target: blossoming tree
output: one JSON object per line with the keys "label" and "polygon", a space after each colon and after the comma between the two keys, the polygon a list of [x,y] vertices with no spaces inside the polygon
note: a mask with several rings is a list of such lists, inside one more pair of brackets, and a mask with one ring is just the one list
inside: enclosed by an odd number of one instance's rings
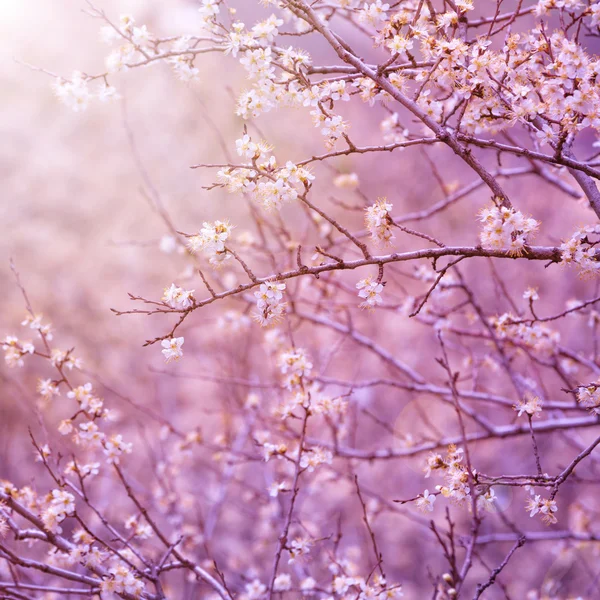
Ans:
{"label": "blossoming tree", "polygon": [[[183,86],[200,79],[203,54],[220,53],[241,64],[249,85],[237,94],[238,140],[223,139],[224,160],[192,166],[209,181],[205,195],[223,190],[238,197],[245,216],[201,223],[175,223],[163,207],[163,251],[183,254],[193,276],[189,287],[165,274],[165,292],[149,299],[131,292],[133,307],[114,310],[118,316],[155,315],[146,345],[163,356],[174,376],[194,376],[181,369],[200,344],[193,323],[211,309],[219,327],[251,342],[245,374],[231,370],[220,382],[232,391],[225,406],[227,425],[221,432],[184,428],[140,402],[158,432],[154,458],[147,458],[126,436],[134,430],[116,422],[73,351],[55,347],[52,327],[35,312],[16,272],[28,314],[21,325],[37,339],[8,335],[3,342],[6,364],[15,368],[37,359],[48,366],[36,389],[47,410],[60,401],[62,415],[51,430],[30,435],[40,465],[34,480],[5,481],[0,488],[0,593],[2,598],[213,598],[253,600],[279,598],[472,598],[598,598],[597,550],[600,532],[596,524],[600,398],[597,322],[600,221],[599,160],[594,141],[600,131],[600,59],[593,50],[600,33],[600,2],[585,0],[262,0],[202,0],[188,36],[155,32],[129,15],[113,17],[89,1],[86,9],[110,47],[105,72],[54,78],[54,89],[61,102],[78,113],[94,102],[119,98],[117,73],[166,63]],[[394,176],[388,197],[375,198],[356,172],[369,155],[385,161],[392,176],[399,161],[416,155],[440,190],[440,200],[421,199],[409,211],[400,197],[413,181]],[[322,137],[322,148],[280,152],[262,137],[260,123],[266,112],[299,111]],[[554,558],[560,549],[582,571],[559,580],[521,565]],[[440,226],[471,198],[479,209],[452,231]],[[546,230],[547,199],[544,189],[560,197],[558,232]],[[361,113],[375,114],[381,129],[366,133],[354,125]],[[541,296],[566,291],[569,302],[549,312]],[[581,227],[564,227],[578,201],[587,207]],[[522,274],[548,282],[542,290],[522,285]],[[239,21],[237,9],[256,18],[251,26]],[[341,168],[350,157],[356,170]],[[459,175],[449,180],[448,163]]]}

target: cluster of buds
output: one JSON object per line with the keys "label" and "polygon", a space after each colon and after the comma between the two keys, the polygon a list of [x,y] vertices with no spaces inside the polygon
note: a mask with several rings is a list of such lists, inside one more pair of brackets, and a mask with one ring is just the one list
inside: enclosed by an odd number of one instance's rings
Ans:
{"label": "cluster of buds", "polygon": [[313,399],[313,391],[315,395],[318,390],[315,383],[306,379],[310,376],[313,365],[311,363],[305,350],[301,348],[293,348],[280,353],[277,363],[281,372],[284,377],[284,385],[290,392],[289,397],[281,404],[276,408],[275,413],[284,419],[292,416],[297,408],[301,407],[312,412]]}
{"label": "cluster of buds", "polygon": [[5,353],[4,360],[5,358],[5,363],[9,368],[16,367],[24,367],[24,357],[32,354],[36,351],[34,345],[30,342],[21,342],[16,336],[6,336],[2,343],[2,348]]}

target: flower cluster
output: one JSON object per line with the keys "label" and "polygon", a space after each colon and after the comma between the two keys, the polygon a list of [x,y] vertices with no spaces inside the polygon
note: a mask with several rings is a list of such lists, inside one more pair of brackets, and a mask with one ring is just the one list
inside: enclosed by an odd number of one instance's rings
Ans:
{"label": "flower cluster", "polygon": [[585,386],[581,386],[577,388],[577,399],[580,404],[594,414],[600,414],[600,385],[595,383]]}
{"label": "flower cluster", "polygon": [[40,395],[44,401],[48,401],[54,396],[60,395],[60,391],[57,383],[51,379],[39,379],[37,385],[37,391]]}
{"label": "flower cluster", "polygon": [[78,386],[67,392],[67,397],[76,400],[79,406],[79,410],[86,414],[91,419],[98,417],[108,418],[110,413],[104,407],[103,400],[97,397],[93,393],[92,384],[88,382],[84,385]]}
{"label": "flower cluster", "polygon": [[552,329],[544,323],[537,323],[529,324],[520,320],[511,313],[505,313],[497,317],[492,317],[491,322],[495,328],[495,332],[499,339],[507,340],[518,346],[522,346],[532,350],[542,355],[552,355],[556,353],[560,339],[560,333]]}
{"label": "flower cluster", "polygon": [[332,585],[332,592],[341,597],[356,597],[361,600],[366,600],[374,598],[393,600],[404,597],[404,593],[399,585],[389,585],[383,576],[379,575],[375,575],[370,584],[364,577],[356,575],[343,574],[346,569],[341,572],[332,568],[331,570],[336,573]]}
{"label": "flower cluster", "polygon": [[63,104],[74,111],[79,112],[83,111],[88,107],[90,102],[95,99],[105,102],[106,100],[119,98],[115,88],[105,83],[100,83],[93,87],[89,87],[93,78],[88,77],[76,70],[72,75],[70,80],[59,78],[55,81],[53,89],[55,94]]}
{"label": "flower cluster", "polygon": [[577,267],[582,277],[595,275],[600,272],[600,262],[598,259],[597,251],[595,247],[598,241],[598,235],[600,235],[600,225],[591,225],[578,229],[569,240],[561,244],[560,248],[561,252],[561,259],[563,264],[572,264]]}
{"label": "flower cluster", "polygon": [[56,368],[61,369],[73,370],[74,369],[81,369],[82,365],[81,359],[74,357],[71,351],[64,351],[57,348],[51,349],[50,361]]}
{"label": "flower cluster", "polygon": [[[464,456],[464,450],[451,444],[445,458],[436,453],[431,453],[427,458],[424,477],[429,478],[433,472],[442,471],[446,484],[436,486],[437,493],[459,504],[466,504],[470,511],[471,504],[466,502],[471,498],[471,486],[469,473],[467,467],[463,464]],[[490,487],[483,489],[475,489],[477,509],[481,510],[494,511],[496,504],[495,491]],[[431,494],[427,490],[416,499],[416,504],[419,509],[425,511],[432,511],[436,498],[436,494]],[[475,470],[472,475],[476,475]]]}
{"label": "flower cluster", "polygon": [[74,460],[68,462],[63,472],[65,475],[74,474],[80,477],[82,481],[88,478],[93,477],[99,474],[100,470],[101,463],[97,462],[86,464],[79,464]]}
{"label": "flower cluster", "polygon": [[450,446],[445,458],[438,454],[430,454],[427,459],[426,472],[428,478],[433,471],[442,470],[444,475],[445,485],[437,485],[436,490],[441,493],[444,497],[449,498],[460,504],[470,497],[471,492],[469,481],[469,474],[466,467],[463,463],[464,457],[464,450],[455,446]]}
{"label": "flower cluster", "polygon": [[284,443],[274,443],[270,441],[271,437],[269,431],[260,431],[255,433],[255,441],[262,449],[262,454],[265,462],[269,462],[272,457],[280,457],[285,456],[288,451],[288,446]]}
{"label": "flower cluster", "polygon": [[177,338],[164,339],[161,343],[162,349],[161,351],[167,363],[173,360],[178,361],[183,355],[182,346],[184,343],[184,337],[175,337]]}
{"label": "flower cluster", "polygon": [[254,142],[247,133],[235,142],[238,155],[250,160],[252,164],[244,167],[237,166],[226,167],[218,172],[218,182],[232,193],[248,193],[268,211],[275,209],[279,210],[285,204],[296,200],[302,192],[309,188],[315,177],[309,169],[287,161],[284,167],[279,167],[274,156],[270,155],[272,148],[265,142]]}
{"label": "flower cluster", "polygon": [[28,313],[24,319],[21,323],[22,326],[27,327],[33,330],[38,332],[47,342],[52,341],[53,337],[52,328],[51,324],[47,323],[45,324],[42,322],[43,316],[39,314]]}
{"label": "flower cluster", "polygon": [[194,62],[195,55],[194,51],[197,41],[194,36],[184,35],[175,40],[172,44],[171,49],[172,56],[167,59],[177,79],[186,82],[194,81],[198,79],[199,73],[199,69],[194,66]]}
{"label": "flower cluster", "polygon": [[481,211],[480,218],[482,225],[480,236],[482,247],[500,250],[505,250],[514,255],[520,255],[527,242],[527,236],[533,234],[539,226],[539,222],[531,218],[527,218],[520,212],[512,208],[492,206]]}
{"label": "flower cluster", "polygon": [[307,557],[310,552],[313,545],[313,542],[309,539],[305,537],[297,537],[291,541],[288,547],[288,551],[290,557],[288,561],[290,564],[303,557]]}
{"label": "flower cluster", "polygon": [[284,419],[292,416],[297,408],[302,407],[307,411],[313,411],[313,405],[317,391],[316,385],[309,380],[313,364],[311,363],[305,350],[301,348],[293,348],[287,351],[281,352],[278,358],[278,364],[281,374],[284,375],[284,385],[290,393],[289,398],[276,408],[276,413]]}
{"label": "flower cluster", "polygon": [[2,348],[5,353],[4,357],[6,365],[11,368],[14,367],[24,367],[24,356],[31,355],[36,351],[34,345],[30,342],[20,342],[18,338],[14,336],[6,336],[2,342]]}
{"label": "flower cluster", "polygon": [[365,220],[366,226],[370,233],[373,240],[379,242],[386,244],[390,242],[393,238],[392,225],[392,220],[390,215],[393,205],[387,202],[386,198],[379,198],[376,203],[368,207],[365,212]]}
{"label": "flower cluster", "polygon": [[257,299],[257,307],[258,311],[254,316],[261,326],[267,326],[275,323],[280,320],[285,311],[286,303],[282,302],[283,292],[286,288],[286,284],[275,281],[269,281],[260,285],[259,290],[254,294]]}
{"label": "flower cluster", "polygon": [[[132,444],[124,442],[122,435],[118,434],[108,437],[99,427],[100,420],[109,421],[114,419],[115,413],[104,406],[104,401],[94,394],[93,387],[90,382],[77,386],[70,385],[62,367],[72,368],[77,365],[77,360],[72,358],[71,353],[53,350],[50,355],[41,354],[61,375],[60,380],[38,379],[37,391],[46,403],[53,397],[60,395],[60,384],[69,387],[66,397],[77,404],[77,409],[71,417],[61,421],[57,430],[63,435],[73,434],[73,441],[83,448],[102,450],[109,463],[118,464],[120,455],[132,452]],[[81,479],[98,474],[99,462],[80,463],[74,460],[68,463],[64,470],[65,474],[75,473]],[[53,519],[52,515],[58,505],[58,500],[65,500],[69,497],[59,490],[55,495],[56,502],[50,505],[47,515],[48,520],[58,525],[63,518]],[[46,464],[51,453],[47,445],[38,448],[38,458]],[[79,416],[87,420],[80,421],[76,429],[75,425]]]}
{"label": "flower cluster", "polygon": [[136,537],[143,540],[152,537],[154,533],[151,526],[147,523],[143,523],[138,516],[134,515],[128,518],[125,522],[125,529],[131,530]]}
{"label": "flower cluster", "polygon": [[214,223],[204,222],[201,231],[197,234],[189,237],[188,244],[190,251],[195,252],[201,250],[213,266],[218,266],[228,259],[232,257],[232,255],[225,246],[231,235],[233,228],[227,221],[215,221]]}
{"label": "flower cluster", "polygon": [[108,569],[108,576],[101,581],[100,588],[103,596],[109,597],[118,597],[122,594],[129,594],[135,597],[140,597],[144,589],[143,583],[126,564],[121,563],[116,566]]}
{"label": "flower cluster", "polygon": [[365,308],[372,309],[383,302],[380,294],[383,290],[383,284],[369,276],[369,277],[359,281],[356,285],[356,287],[359,291],[359,297],[365,299],[360,305],[361,308]]}
{"label": "flower cluster", "polygon": [[105,440],[104,445],[104,453],[107,458],[107,462],[111,464],[120,464],[120,457],[124,454],[131,454],[133,445],[124,441],[121,434],[115,434]]}
{"label": "flower cluster", "polygon": [[358,19],[362,22],[374,26],[378,26],[379,24],[387,19],[387,12],[390,8],[390,4],[381,2],[383,0],[376,0],[371,3],[365,2],[362,9],[359,12]]}
{"label": "flower cluster", "polygon": [[526,506],[526,511],[529,512],[529,516],[532,518],[539,513],[546,524],[555,524],[558,520],[555,514],[558,510],[557,502],[552,499],[544,499],[539,495],[532,494],[528,500]]}
{"label": "flower cluster", "polygon": [[42,520],[46,529],[53,533],[61,533],[62,529],[59,524],[68,516],[72,515],[75,511],[75,499],[73,495],[63,490],[55,489],[46,497],[46,507],[42,514]]}
{"label": "flower cluster", "polygon": [[301,385],[302,379],[310,376],[313,366],[305,350],[301,348],[293,348],[280,354],[278,360],[278,365],[282,374],[285,376],[285,384],[288,389],[292,390]]}
{"label": "flower cluster", "polygon": [[315,468],[322,464],[331,464],[333,456],[330,450],[317,447],[304,450],[301,457],[300,464],[301,468],[306,469],[310,472],[314,472]]}
{"label": "flower cluster", "polygon": [[171,287],[165,288],[162,300],[172,308],[179,310],[186,310],[193,306],[195,299],[193,295],[194,290],[185,290],[182,288],[178,287],[174,284],[171,284]]}

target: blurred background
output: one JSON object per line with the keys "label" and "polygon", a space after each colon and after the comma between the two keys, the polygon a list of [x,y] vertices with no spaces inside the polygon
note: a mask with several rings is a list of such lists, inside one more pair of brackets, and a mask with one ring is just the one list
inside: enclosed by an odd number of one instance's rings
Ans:
{"label": "blurred background", "polygon": [[[109,308],[129,308],[128,292],[156,297],[185,267],[185,259],[160,252],[160,239],[168,230],[147,198],[151,187],[181,229],[198,230],[203,220],[215,218],[235,202],[230,196],[207,198],[199,172],[188,169],[192,163],[215,159],[216,137],[203,117],[206,105],[228,139],[241,127],[232,116],[234,104],[231,91],[220,85],[178,85],[167,66],[118,75],[114,81],[123,99],[114,103],[96,103],[83,113],[74,113],[59,104],[52,91],[52,76],[28,68],[25,63],[68,78],[74,69],[90,73],[102,71],[108,49],[99,38],[100,22],[85,14],[86,2],[74,0],[58,3],[0,1],[2,95],[0,161],[3,190],[0,205],[0,277],[3,293],[0,302],[0,330],[18,335],[25,306],[8,267],[12,258],[26,287],[35,311],[53,323],[62,348],[76,346],[85,363],[137,390],[146,389],[149,363],[161,364],[159,349],[141,349],[148,323],[138,318],[115,318]],[[137,1],[100,2],[98,6],[114,18],[129,12],[152,30],[172,34],[187,32],[190,18],[197,16],[197,6],[190,2],[152,3]],[[210,58],[201,65],[203,81],[218,81],[219,62]],[[2,411],[17,410],[24,403],[2,398]],[[2,376],[12,381],[17,372],[3,372]],[[10,426],[10,434],[2,438],[5,444],[17,431]]]}

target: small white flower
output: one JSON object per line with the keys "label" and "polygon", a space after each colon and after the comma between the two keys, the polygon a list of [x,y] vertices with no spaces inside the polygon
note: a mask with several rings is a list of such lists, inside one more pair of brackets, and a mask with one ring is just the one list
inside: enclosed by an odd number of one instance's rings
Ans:
{"label": "small white flower", "polygon": [[530,416],[538,416],[542,411],[542,407],[543,403],[541,399],[528,391],[525,395],[524,399],[520,400],[518,404],[514,407],[519,417],[525,413]]}
{"label": "small white flower", "polygon": [[269,496],[273,498],[278,497],[279,493],[283,491],[288,491],[287,485],[283,482],[279,482],[275,481],[268,487]]}
{"label": "small white flower", "polygon": [[162,349],[162,353],[164,356],[167,363],[173,360],[179,360],[183,356],[183,352],[181,348],[184,342],[184,337],[179,337],[175,338],[167,339],[161,342]]}
{"label": "small white flower", "polygon": [[436,500],[436,496],[434,494],[430,494],[428,490],[425,490],[422,496],[419,496],[416,501],[417,507],[424,512],[432,512],[434,509],[434,504]]}
{"label": "small white flower", "polygon": [[536,288],[528,287],[523,294],[523,298],[526,300],[530,300],[535,301],[539,300],[539,296]]}
{"label": "small white flower", "polygon": [[292,540],[288,547],[288,551],[290,556],[288,563],[292,563],[299,558],[308,554],[309,554],[312,546],[311,540],[304,538],[297,538]]}
{"label": "small white flower", "polygon": [[372,308],[382,303],[381,293],[383,290],[383,284],[376,281],[374,281],[370,276],[365,279],[361,280],[356,284],[356,288],[360,290],[358,296],[366,300],[359,306],[362,308]]}

